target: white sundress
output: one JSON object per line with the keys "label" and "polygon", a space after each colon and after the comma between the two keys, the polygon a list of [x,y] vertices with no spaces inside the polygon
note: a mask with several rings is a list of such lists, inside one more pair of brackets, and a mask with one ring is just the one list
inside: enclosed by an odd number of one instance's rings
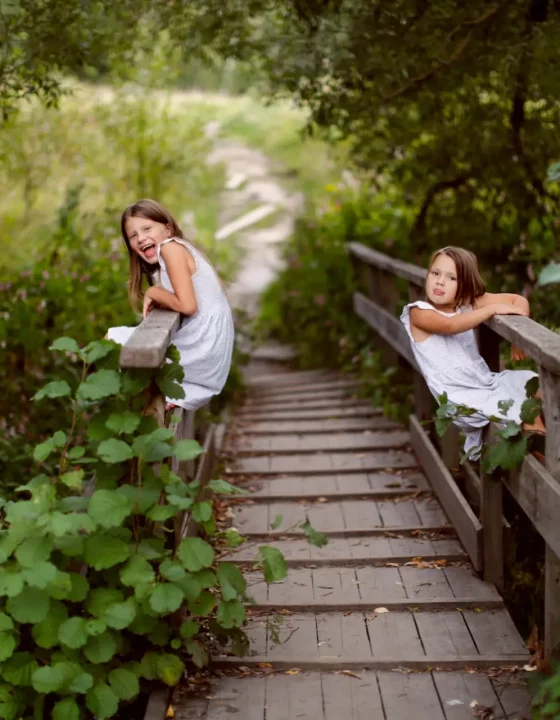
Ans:
{"label": "white sundress", "polygon": [[[488,416],[503,416],[497,406],[500,401],[514,400],[506,418],[520,423],[521,406],[526,398],[525,384],[537,374],[527,370],[505,370],[501,372],[492,372],[480,354],[474,330],[451,335],[432,334],[425,341],[417,342],[412,338],[409,313],[412,307],[431,310],[447,317],[458,313],[443,313],[426,301],[418,301],[405,306],[400,317],[410,338],[414,355],[430,390],[436,399],[445,392],[450,402],[478,410],[477,414],[462,417],[455,423],[466,435],[464,450],[473,459],[479,458],[482,441],[482,430],[488,423]],[[470,312],[471,307],[461,308],[456,312]]]}
{"label": "white sundress", "polygon": [[[214,270],[201,254],[185,240],[177,238],[170,238],[157,245],[157,253],[160,269],[160,284],[166,290],[174,292],[165,263],[161,255],[161,246],[172,241],[183,245],[193,256],[197,269],[192,278],[198,309],[192,316],[184,317],[179,328],[172,337],[171,342],[178,349],[185,375],[182,385],[185,392],[185,399],[167,399],[172,403],[188,410],[195,410],[203,406],[215,395],[219,394],[225,385],[230,369],[235,335],[232,314],[227,298]],[[136,328],[122,326],[108,329],[108,338],[124,345],[128,340]]]}

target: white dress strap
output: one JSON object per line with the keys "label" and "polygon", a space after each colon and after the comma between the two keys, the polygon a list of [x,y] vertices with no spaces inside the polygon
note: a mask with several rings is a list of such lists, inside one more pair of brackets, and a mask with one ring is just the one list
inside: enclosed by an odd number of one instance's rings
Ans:
{"label": "white dress strap", "polygon": [[157,253],[158,261],[161,265],[162,260],[161,257],[161,247],[164,245],[173,241],[178,243],[186,248],[194,259],[195,263],[196,270],[198,271],[199,267],[199,262],[198,255],[193,247],[185,240],[181,238],[173,237],[162,241],[162,242],[157,245]]}

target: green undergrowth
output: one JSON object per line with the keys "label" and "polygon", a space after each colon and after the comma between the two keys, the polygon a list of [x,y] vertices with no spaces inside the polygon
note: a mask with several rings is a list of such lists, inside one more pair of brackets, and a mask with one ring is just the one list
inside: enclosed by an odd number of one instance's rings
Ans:
{"label": "green undergrowth", "polygon": [[[109,341],[94,341],[83,347],[67,336],[54,341],[51,350],[59,359],[59,374],[35,394],[33,402],[49,407],[67,406],[66,421],[34,447],[32,465],[22,469],[14,500],[0,500],[0,717],[6,720],[74,720],[113,717],[156,683],[175,685],[190,668],[206,665],[210,649],[219,644],[240,655],[248,651],[248,639],[242,628],[249,599],[246,580],[236,564],[218,560],[213,545],[236,546],[244,540],[233,529],[218,530],[214,518],[212,495],[242,492],[220,478],[211,481],[205,490],[195,482],[182,480],[171,470],[170,461],[195,460],[203,450],[195,440],[174,440],[172,430],[160,427],[144,410],[155,391],[180,399],[183,373],[176,350],[171,346],[166,364],[154,371],[118,370],[119,346]],[[265,545],[255,549],[256,563],[267,583],[284,579],[287,565],[278,549]],[[203,537],[176,538],[173,522],[185,511],[200,525]]]}

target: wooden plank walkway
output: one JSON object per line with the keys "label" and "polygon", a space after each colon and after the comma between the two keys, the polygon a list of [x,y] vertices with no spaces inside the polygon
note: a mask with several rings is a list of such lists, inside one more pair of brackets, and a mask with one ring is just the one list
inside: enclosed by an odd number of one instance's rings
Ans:
{"label": "wooden plank walkway", "polygon": [[[250,595],[255,604],[248,610],[249,655],[239,659],[226,650],[212,659],[220,678],[210,694],[201,698],[179,689],[174,701],[176,720],[224,720],[233,716],[253,720],[472,720],[477,708],[491,708],[483,717],[505,720],[530,718],[527,692],[513,669],[527,663],[528,652],[496,588],[476,576],[412,451],[409,434],[356,396],[353,382],[327,371],[292,372],[268,367],[249,381],[249,396],[228,437],[228,479],[250,491],[248,496],[232,502],[232,523],[248,540],[229,555],[246,568]],[[282,550],[290,568],[286,581],[267,586],[253,568],[258,544],[266,543]],[[320,548],[308,543],[300,526],[306,521],[327,535],[328,543]]]}

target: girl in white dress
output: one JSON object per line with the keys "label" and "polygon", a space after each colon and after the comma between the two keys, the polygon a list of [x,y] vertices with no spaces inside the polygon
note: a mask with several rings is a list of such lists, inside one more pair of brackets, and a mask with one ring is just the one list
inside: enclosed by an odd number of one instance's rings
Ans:
{"label": "girl in white dress", "polygon": [[[185,399],[168,401],[170,405],[177,405],[189,410],[194,410],[206,404],[212,396],[220,393],[227,379],[230,370],[234,340],[234,328],[231,310],[222,285],[214,269],[204,254],[187,241],[173,217],[163,206],[152,200],[141,200],[125,210],[121,220],[122,235],[129,255],[130,265],[129,297],[134,308],[142,299],[144,319],[154,307],[169,309],[180,313],[184,316],[171,341],[178,349],[185,375],[182,385],[185,392]],[[124,345],[136,328],[132,327],[118,327],[109,329],[107,337]],[[143,294],[141,286],[145,277],[150,287]],[[159,270],[159,283],[154,285],[154,273]]]}
{"label": "girl in white dress", "polygon": [[[526,384],[536,374],[526,370],[506,370],[496,373],[491,371],[478,350],[474,328],[495,315],[516,315],[529,316],[529,303],[523,296],[505,293],[495,294],[487,293],[479,271],[476,256],[463,248],[447,247],[435,252],[430,261],[426,283],[426,301],[419,301],[406,305],[400,317],[410,337],[414,355],[430,390],[436,398],[446,392],[449,402],[478,410],[477,414],[461,417],[456,423],[466,436],[464,449],[473,460],[479,457],[482,440],[482,430],[489,422],[489,416],[501,417],[498,402],[514,400],[507,414],[507,418],[520,423],[521,404],[526,400]],[[526,430],[542,433],[546,430],[540,416],[532,426],[524,426]],[[512,345],[511,354],[513,360],[520,360],[526,357],[520,348]]]}

